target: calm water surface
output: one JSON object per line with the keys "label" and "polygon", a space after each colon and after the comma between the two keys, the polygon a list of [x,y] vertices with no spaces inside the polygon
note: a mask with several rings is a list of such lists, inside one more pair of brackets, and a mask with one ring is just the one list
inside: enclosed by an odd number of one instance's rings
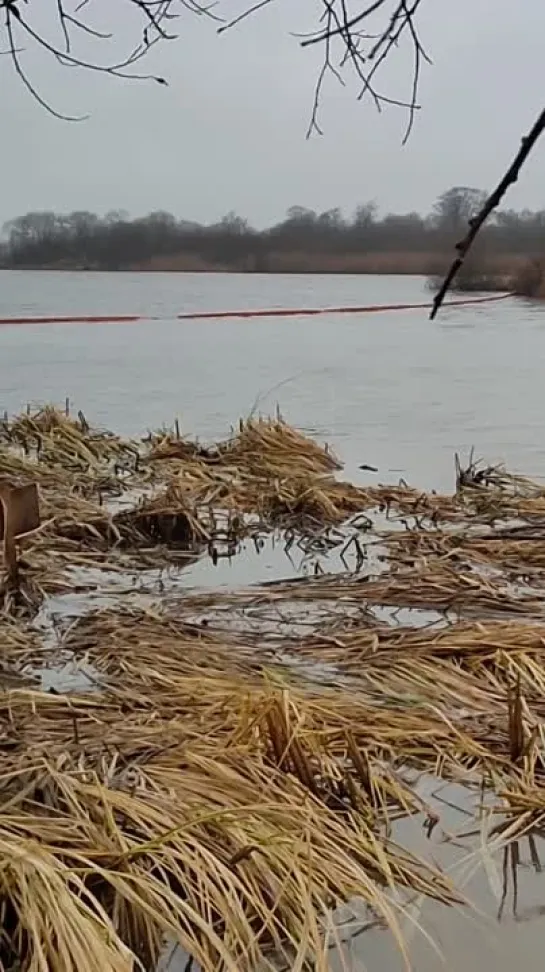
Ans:
{"label": "calm water surface", "polygon": [[[257,308],[416,302],[429,299],[422,278],[402,277],[32,273],[1,272],[0,277],[0,316],[131,313],[155,315],[162,320],[125,325],[64,325],[0,327],[0,408],[16,411],[28,402],[63,401],[67,395],[93,421],[132,435],[179,417],[184,429],[210,438],[223,435],[255,406],[265,414],[279,405],[287,419],[335,445],[352,477],[363,462],[378,466],[380,480],[404,477],[424,487],[452,488],[454,451],[467,453],[472,446],[489,461],[503,461],[528,474],[545,475],[545,458],[543,373],[545,369],[545,306],[510,301],[445,310],[433,324],[422,311],[284,320],[177,322],[173,317],[180,312]],[[412,954],[417,972],[448,970],[511,972],[515,966],[530,972],[543,968],[545,877],[528,873],[521,887],[521,921],[507,915],[502,925],[427,906],[420,919],[442,950],[439,956],[416,935]],[[371,933],[355,941],[338,967],[394,972],[402,967],[385,934]],[[497,907],[482,869],[467,888],[470,899],[491,917]],[[417,850],[425,849],[419,825],[407,823],[401,837]],[[454,829],[467,823],[467,817],[441,809],[443,822]],[[433,853],[450,866],[454,859],[436,846]],[[169,968],[184,968],[175,958]]]}
{"label": "calm water surface", "polygon": [[0,407],[15,410],[31,401],[72,399],[92,420],[125,433],[137,433],[179,417],[184,429],[208,437],[222,435],[256,404],[265,413],[279,404],[287,419],[331,441],[346,461],[350,475],[363,461],[378,466],[380,479],[404,476],[421,486],[451,487],[453,451],[467,452],[472,445],[489,461],[503,460],[530,474],[545,474],[542,377],[545,360],[545,306],[509,301],[445,310],[433,324],[422,310],[353,316],[325,315],[317,318],[179,322],[173,314],[198,310],[416,302],[429,299],[423,278],[412,277],[0,272],[0,315],[149,313],[164,319],[132,324],[16,326],[0,328]]}

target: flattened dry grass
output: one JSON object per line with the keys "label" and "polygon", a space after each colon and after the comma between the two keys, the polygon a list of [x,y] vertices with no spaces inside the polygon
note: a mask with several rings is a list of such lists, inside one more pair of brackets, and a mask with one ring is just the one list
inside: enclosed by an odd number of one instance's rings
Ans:
{"label": "flattened dry grass", "polygon": [[[402,951],[403,888],[450,903],[459,899],[446,877],[394,844],[380,831],[396,814],[420,810],[421,802],[396,775],[357,754],[349,765],[338,753],[346,715],[340,718],[335,739],[319,698],[304,711],[304,697],[292,699],[287,691],[253,684],[243,693],[240,681],[216,675],[175,679],[165,700],[163,684],[155,699],[148,684],[145,698],[121,690],[93,700],[14,691],[0,708],[0,719],[10,719],[13,741],[12,755],[3,761],[0,842],[6,854],[0,891],[9,919],[4,926],[3,957],[24,956],[23,968],[39,967],[40,954],[47,968],[95,968],[99,959],[114,969],[127,958],[127,948],[151,969],[166,936],[180,942],[204,969],[254,969],[274,949],[295,963],[312,962],[316,968],[328,968],[326,934],[330,909],[357,896],[396,934]],[[67,921],[59,907],[66,900]]]}
{"label": "flattened dry grass", "polygon": [[[335,479],[341,464],[329,451],[277,419],[244,421],[229,439],[209,446],[165,432],[137,444],[91,429],[87,423],[47,408],[1,426],[0,475],[38,481],[44,524],[21,543],[21,572],[37,597],[28,600],[28,614],[46,594],[70,589],[79,566],[114,570],[171,563],[182,550],[194,555],[220,541],[235,545],[244,536],[281,530],[303,537],[320,537],[362,511],[380,511],[405,530],[372,530],[370,520],[352,521],[353,534],[384,558],[354,572],[258,586],[247,591],[191,593],[151,610],[115,609],[77,618],[46,651],[28,621],[0,616],[5,685],[0,694],[0,903],[3,919],[0,959],[5,968],[36,972],[153,967],[166,938],[179,942],[206,972],[273,967],[272,951],[293,968],[327,969],[333,909],[356,897],[394,934],[405,957],[402,925],[412,893],[455,903],[461,898],[446,876],[392,841],[392,823],[406,814],[418,814],[430,830],[439,820],[409,781],[409,770],[487,786],[498,794],[504,840],[539,830],[545,813],[545,629],[542,582],[545,492],[540,485],[492,467],[458,467],[453,496],[423,493],[404,485],[361,488]],[[60,654],[92,668],[99,692],[61,695],[7,680],[57,662]],[[441,612],[426,629],[386,624],[374,609],[380,605]],[[268,610],[273,619],[284,610],[289,621],[264,635],[258,620]],[[289,615],[296,608],[306,614],[305,634],[290,632]],[[328,665],[329,684],[309,672],[312,664]],[[235,622],[246,615],[258,619],[255,629]],[[202,616],[216,611],[213,625]]]}
{"label": "flattened dry grass", "polygon": [[[96,567],[103,565],[108,554],[112,562],[134,568],[179,561],[181,551],[196,555],[218,542],[237,545],[244,536],[289,529],[301,536],[319,533],[369,505],[366,491],[336,480],[333,474],[341,465],[331,452],[289,426],[281,418],[241,421],[238,431],[227,440],[207,448],[178,436],[156,435],[139,444],[92,428],[81,414],[76,420],[50,406],[3,423],[0,429],[0,474],[11,481],[34,481],[38,483],[43,527],[22,543],[30,586],[38,596],[60,590],[67,561],[83,547],[96,554]],[[51,569],[43,571],[44,550]]]}
{"label": "flattened dry grass", "polygon": [[[458,471],[458,489],[452,496],[424,493],[406,485],[359,487],[335,478],[341,464],[330,451],[289,426],[281,417],[243,421],[229,439],[209,446],[165,432],[138,443],[92,428],[81,414],[76,420],[49,406],[2,424],[0,434],[0,474],[8,478],[38,481],[44,526],[22,544],[37,595],[58,590],[69,557],[76,555],[82,546],[95,555],[97,568],[107,560],[133,568],[179,561],[181,550],[195,556],[221,542],[233,552],[242,538],[281,530],[302,539],[323,535],[366,511],[376,510],[412,523],[416,554],[433,549],[442,555],[457,542],[435,528],[440,523],[464,529],[468,524],[502,522],[523,517],[535,525],[545,510],[544,489],[534,482],[493,469]],[[487,552],[496,551],[499,565],[512,563],[518,551],[501,546],[508,538],[494,535]],[[468,548],[469,538],[461,555],[481,564],[488,555],[476,539]],[[443,586],[442,604],[449,600],[452,585],[448,577],[438,578],[437,588]],[[345,544],[345,537],[326,535],[328,546]],[[43,571],[44,553],[52,569]],[[404,553],[399,548],[395,556],[400,560]],[[389,541],[391,555],[396,541]]]}
{"label": "flattened dry grass", "polygon": [[44,652],[40,640],[36,632],[15,622],[7,613],[1,613],[0,618],[0,693],[17,686],[32,685],[33,681],[32,668],[40,664]]}
{"label": "flattened dry grass", "polygon": [[543,616],[544,602],[537,592],[524,590],[509,584],[505,578],[493,578],[477,572],[470,563],[462,567],[442,558],[430,558],[411,568],[403,567],[374,579],[366,574],[327,574],[310,578],[301,583],[294,583],[290,580],[274,582],[253,591],[253,599],[262,603],[305,602],[318,604],[322,601],[342,601],[344,607],[355,606],[379,605],[464,614],[475,613],[500,613]]}
{"label": "flattened dry grass", "polygon": [[[246,713],[242,725],[252,727],[254,741],[265,747],[271,761],[290,770],[308,790],[339,810],[354,798],[361,813],[368,799],[373,807],[385,807],[393,794],[407,812],[416,798],[407,790],[402,800],[398,777],[385,768],[410,764],[448,778],[466,780],[469,772],[495,786],[498,780],[518,779],[519,765],[513,761],[510,698],[514,686],[519,685],[521,705],[519,730],[528,744],[524,759],[530,760],[536,778],[544,772],[545,762],[541,749],[539,725],[545,720],[544,626],[514,622],[464,623],[441,630],[363,628],[328,636],[316,634],[285,645],[285,652],[336,665],[340,676],[335,687],[312,685],[296,675],[287,681],[273,658],[262,655],[258,635],[239,644],[233,632],[223,642],[220,635],[201,634],[169,619],[104,612],[76,623],[66,643],[77,656],[85,656],[111,685],[123,685],[133,704],[147,711],[150,697],[157,717],[173,719],[175,712],[193,712],[186,733],[234,742],[240,738],[241,705]],[[364,802],[352,785],[352,776],[362,790]]]}

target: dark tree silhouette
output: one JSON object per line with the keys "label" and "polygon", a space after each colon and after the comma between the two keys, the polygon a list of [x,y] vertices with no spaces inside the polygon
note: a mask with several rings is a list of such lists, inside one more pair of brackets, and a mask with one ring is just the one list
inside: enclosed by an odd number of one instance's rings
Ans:
{"label": "dark tree silhouette", "polygon": [[[4,266],[109,269],[153,268],[224,269],[255,271],[355,271],[424,272],[436,277],[443,273],[464,219],[475,210],[465,206],[482,195],[476,190],[461,190],[457,187],[442,194],[427,218],[415,213],[378,215],[373,204],[360,204],[349,219],[337,208],[318,213],[300,206],[291,207],[282,221],[260,232],[233,211],[209,227],[178,218],[160,210],[134,220],[121,211],[111,211],[103,217],[82,210],[62,215],[48,211],[28,213],[4,225],[5,244],[0,259]],[[533,259],[542,256],[545,231],[545,212],[534,213],[499,212],[481,234],[481,244],[457,280],[458,289],[488,289],[491,285],[504,286],[509,266],[516,270],[522,257]]]}
{"label": "dark tree silhouette", "polygon": [[465,228],[470,219],[474,217],[481,207],[487,196],[480,190],[470,187],[465,187],[456,186],[442,193],[434,205],[433,218],[438,228],[444,232],[459,235]]}

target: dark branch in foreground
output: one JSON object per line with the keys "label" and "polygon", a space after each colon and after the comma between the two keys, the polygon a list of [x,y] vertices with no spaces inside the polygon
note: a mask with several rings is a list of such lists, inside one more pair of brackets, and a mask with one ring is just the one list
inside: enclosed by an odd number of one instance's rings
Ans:
{"label": "dark branch in foreground", "polygon": [[454,260],[440,288],[434,297],[430,320],[435,318],[455,277],[462,266],[469,251],[483,225],[494,210],[499,205],[510,186],[517,182],[521,170],[532,150],[545,128],[545,109],[543,109],[529,133],[522,140],[521,146],[511,165],[497,186],[484,203],[480,210],[469,222],[469,229],[467,234],[455,247],[458,254]]}

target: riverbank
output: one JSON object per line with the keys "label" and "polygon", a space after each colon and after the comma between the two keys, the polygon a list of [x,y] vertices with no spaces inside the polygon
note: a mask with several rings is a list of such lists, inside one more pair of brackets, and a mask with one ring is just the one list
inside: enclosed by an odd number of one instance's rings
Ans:
{"label": "riverbank", "polygon": [[[438,276],[443,274],[452,259],[452,251],[442,253],[398,251],[370,253],[321,254],[302,251],[272,252],[259,256],[248,256],[235,260],[211,261],[202,259],[198,254],[182,253],[170,256],[158,256],[142,261],[125,261],[120,257],[116,266],[103,266],[75,261],[43,262],[13,266],[3,269],[65,271],[92,271],[101,270],[143,272],[206,273],[321,274],[404,275],[427,276]],[[503,282],[517,273],[528,259],[519,255],[490,258],[483,262],[480,272],[490,281],[499,277]],[[510,289],[503,286],[493,289]]]}

